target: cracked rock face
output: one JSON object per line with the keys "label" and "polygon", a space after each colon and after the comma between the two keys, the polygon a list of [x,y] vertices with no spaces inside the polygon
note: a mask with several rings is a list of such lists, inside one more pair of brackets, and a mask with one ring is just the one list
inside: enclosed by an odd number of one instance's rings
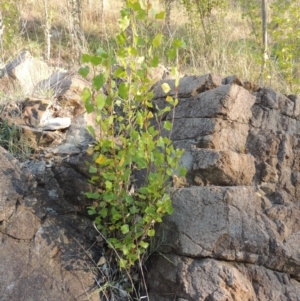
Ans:
{"label": "cracked rock face", "polygon": [[[250,264],[225,261],[205,258],[201,259],[193,259],[169,254],[167,259],[161,256],[152,258],[153,269],[156,269],[157,277],[151,274],[149,280],[152,286],[156,287],[160,294],[156,292],[152,293],[152,299],[161,301],[176,300],[233,300],[238,301],[277,300],[291,300],[296,301],[300,300],[299,290],[300,284],[295,280],[290,278],[287,274],[270,270],[261,266]],[[163,276],[164,282],[159,281]]]}
{"label": "cracked rock face", "polygon": [[[213,74],[192,79],[189,85],[183,81],[179,87],[179,102],[174,112],[170,112],[164,119],[174,118],[172,137],[175,145],[186,150],[181,162],[187,169],[187,185],[176,190],[173,195],[174,214],[166,217],[161,225],[157,227],[158,239],[163,242],[160,250],[165,256],[154,255],[149,264],[148,282],[150,287],[150,300],[170,301],[174,300],[197,301],[246,301],[275,300],[295,301],[300,300],[300,155],[299,149],[300,115],[300,99],[295,96],[285,96],[268,88],[260,88],[232,77],[222,79]],[[157,97],[155,100],[159,109],[165,106],[165,98],[161,90],[156,86]]]}
{"label": "cracked rock face", "polygon": [[[77,207],[67,203],[64,199],[64,195],[59,190],[59,186],[55,187],[55,178],[51,178],[51,174],[44,169],[43,162],[31,167],[39,181],[35,181],[32,174],[23,172],[18,166],[19,162],[9,155],[5,150],[0,147],[0,251],[0,301],[17,300],[34,300],[81,301],[100,300],[98,294],[92,294],[95,284],[96,275],[92,272],[93,258],[99,256],[99,251],[88,238],[86,229],[90,223],[86,221],[84,217],[77,216],[76,211]],[[44,189],[44,187],[50,188],[52,184],[53,191]]]}

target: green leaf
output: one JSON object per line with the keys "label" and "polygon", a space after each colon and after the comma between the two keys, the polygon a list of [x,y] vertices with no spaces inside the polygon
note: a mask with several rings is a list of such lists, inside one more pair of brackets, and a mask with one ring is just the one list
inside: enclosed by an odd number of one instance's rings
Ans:
{"label": "green leaf", "polygon": [[161,19],[164,19],[165,17],[165,13],[166,12],[162,11],[160,12],[155,15],[155,19],[159,19],[157,20]]}
{"label": "green leaf", "polygon": [[120,268],[126,268],[128,263],[127,260],[126,260],[122,258],[121,257],[119,262]]}
{"label": "green leaf", "polygon": [[149,231],[148,229],[147,235],[150,237],[154,237],[155,235],[155,230],[154,229],[150,229]]}
{"label": "green leaf", "polygon": [[116,207],[112,207],[111,212],[113,224],[116,225],[116,222],[122,219],[122,215],[116,210]]}
{"label": "green leaf", "polygon": [[108,181],[105,182],[106,188],[107,190],[111,190],[112,188],[112,182]]}
{"label": "green leaf", "polygon": [[127,17],[129,16],[126,16],[122,17],[122,18],[118,20],[119,26],[121,30],[121,31],[125,31],[128,26],[129,26],[130,22],[129,18]]}
{"label": "green leaf", "polygon": [[140,1],[131,1],[128,3],[130,3],[129,5],[134,11],[138,12],[142,10],[141,6],[139,2]]}
{"label": "green leaf", "polygon": [[89,173],[97,173],[98,169],[92,166],[90,166],[89,169]]}
{"label": "green leaf", "polygon": [[121,214],[116,212],[117,213],[112,214],[112,221],[115,222],[121,220],[122,217]]}
{"label": "green leaf", "polygon": [[92,56],[90,60],[90,61],[93,66],[97,66],[101,64],[102,60],[102,58],[98,56]]}
{"label": "green leaf", "polygon": [[148,194],[149,190],[147,187],[140,187],[139,192],[142,194]]}
{"label": "green leaf", "polygon": [[128,85],[124,83],[121,83],[119,86],[118,93],[121,98],[126,99],[128,98],[128,94],[129,90],[128,92],[129,88]]}
{"label": "green leaf", "polygon": [[[145,212],[149,215],[155,215],[156,211],[155,207],[153,205],[149,205],[145,210]],[[151,216],[150,218],[152,219]]]}
{"label": "green leaf", "polygon": [[169,49],[168,52],[168,56],[169,60],[172,60],[176,58],[177,53],[176,49]]}
{"label": "green leaf", "polygon": [[174,210],[172,204],[170,203],[171,204],[167,204],[169,205],[165,207],[167,208],[165,208],[167,213],[170,215],[173,214]]}
{"label": "green leaf", "polygon": [[147,17],[147,11],[145,10],[140,10],[139,12],[138,10],[137,19],[142,20],[146,19]]}
{"label": "green leaf", "polygon": [[187,169],[185,168],[180,168],[179,173],[179,174],[181,177],[185,177],[187,172]]}
{"label": "green leaf", "polygon": [[106,218],[108,213],[108,212],[107,208],[103,208],[99,211],[99,215],[103,218]]}
{"label": "green leaf", "polygon": [[101,201],[99,204],[99,207],[103,208],[106,207],[107,203],[105,201]]}
{"label": "green leaf", "polygon": [[90,70],[88,66],[84,66],[86,67],[81,67],[79,70],[79,74],[85,78],[86,78],[86,77],[89,73]]}
{"label": "green leaf", "polygon": [[87,197],[91,199],[100,199],[100,197],[101,197],[99,193],[95,192],[96,193],[91,193],[89,192],[85,194],[86,196]]}
{"label": "green leaf", "polygon": [[150,67],[154,67],[154,68],[158,66],[159,64],[159,57],[158,56],[154,56],[150,61]]}
{"label": "green leaf", "polygon": [[82,91],[82,96],[85,106],[87,113],[90,113],[94,111],[94,106],[91,102],[91,93],[89,89],[88,88],[84,88],[83,93]]}
{"label": "green leaf", "polygon": [[129,55],[136,56],[138,55],[138,52],[136,48],[134,47],[129,47],[128,50]]}
{"label": "green leaf", "polygon": [[125,197],[126,203],[128,204],[132,204],[133,203],[133,199],[132,196],[129,195]]}
{"label": "green leaf", "polygon": [[146,40],[144,38],[137,36],[135,37],[136,43],[138,46],[142,46],[146,45]]}
{"label": "green leaf", "polygon": [[119,45],[120,46],[124,45],[127,41],[127,37],[125,32],[123,31],[119,34],[118,34],[116,38]]}
{"label": "green leaf", "polygon": [[172,128],[172,122],[168,121],[165,121],[164,124],[164,129],[168,130],[169,132]]}
{"label": "green leaf", "polygon": [[91,56],[87,54],[82,54],[82,55],[81,59],[82,63],[89,63],[91,60]]}
{"label": "green leaf", "polygon": [[185,42],[183,40],[175,39],[174,38],[173,45],[175,48],[185,48],[186,46]]}
{"label": "green leaf", "polygon": [[94,161],[100,165],[104,165],[108,163],[109,163],[108,160],[108,159],[105,155],[101,154],[100,154],[96,160]]}
{"label": "green leaf", "polygon": [[139,211],[136,206],[133,206],[129,208],[130,214],[133,215],[139,212]]}
{"label": "green leaf", "polygon": [[108,54],[103,48],[99,47],[97,50],[97,54],[103,58],[108,58]]}
{"label": "green leaf", "polygon": [[125,72],[124,68],[120,67],[118,67],[114,72],[113,74],[115,78],[122,78],[126,76],[126,72]]}
{"label": "green leaf", "polygon": [[87,128],[88,131],[92,136],[93,137],[95,138],[96,134],[95,129],[90,125],[88,125]]}
{"label": "green leaf", "polygon": [[167,94],[171,89],[168,83],[163,83],[161,86],[161,87],[163,91],[163,92]]}
{"label": "green leaf", "polygon": [[91,179],[91,183],[95,183],[94,182],[99,180],[99,176],[92,176]]}
{"label": "green leaf", "polygon": [[96,98],[97,109],[98,108],[100,110],[102,110],[105,105],[106,99],[106,98],[103,94],[99,94]]}
{"label": "green leaf", "polygon": [[172,105],[174,104],[174,100],[173,97],[169,96],[167,96],[166,99],[166,101]]}
{"label": "green leaf", "polygon": [[141,241],[139,244],[141,247],[145,249],[149,247],[149,243],[145,242],[146,241]]}
{"label": "green leaf", "polygon": [[[128,255],[129,254],[129,250],[127,246],[125,245],[122,246],[122,251],[124,255]],[[124,232],[123,234],[125,234]]]}
{"label": "green leaf", "polygon": [[125,224],[121,226],[121,230],[122,234],[125,234],[129,232],[129,225],[127,224]]}
{"label": "green leaf", "polygon": [[88,213],[89,215],[93,215],[97,213],[94,207],[88,207]]}
{"label": "green leaf", "polygon": [[93,87],[98,91],[101,87],[102,89],[103,84],[106,82],[106,78],[105,78],[104,74],[99,74],[99,75],[94,77],[92,83],[93,83]]}
{"label": "green leaf", "polygon": [[163,35],[159,33],[154,37],[154,38],[152,42],[152,44],[156,49],[161,43],[161,39],[162,41]]}

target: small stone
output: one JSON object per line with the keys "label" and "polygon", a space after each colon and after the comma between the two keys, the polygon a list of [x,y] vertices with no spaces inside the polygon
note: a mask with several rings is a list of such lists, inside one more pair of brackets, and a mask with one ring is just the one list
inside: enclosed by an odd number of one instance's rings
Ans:
{"label": "small stone", "polygon": [[105,264],[107,261],[105,257],[103,256],[101,256],[97,264],[97,266],[101,266]]}

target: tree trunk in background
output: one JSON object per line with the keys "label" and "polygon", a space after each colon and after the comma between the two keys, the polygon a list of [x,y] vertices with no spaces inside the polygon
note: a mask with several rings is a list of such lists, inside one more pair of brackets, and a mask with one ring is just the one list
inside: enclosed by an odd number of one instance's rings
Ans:
{"label": "tree trunk in background", "polygon": [[267,59],[268,61],[268,45],[267,26],[267,0],[262,0],[262,32],[263,40],[262,59],[261,71],[260,80],[260,85],[264,86],[264,75]]}
{"label": "tree trunk in background", "polygon": [[49,14],[49,12],[47,0],[44,0],[44,5],[45,23],[44,31],[46,43],[46,48],[45,50],[47,63],[48,61],[49,63],[51,51],[51,18]]}
{"label": "tree trunk in background", "polygon": [[71,13],[69,23],[69,30],[71,37],[72,48],[75,53],[76,57],[77,55],[77,60],[80,61],[81,55],[82,53],[86,51],[86,45],[87,45],[86,41],[82,27],[81,18],[81,0],[68,0],[68,11]]}
{"label": "tree trunk in background", "polygon": [[2,12],[0,10],[0,45],[2,45],[2,41],[4,28],[3,20],[2,16]]}
{"label": "tree trunk in background", "polygon": [[165,23],[168,29],[170,29],[170,25],[171,11],[172,5],[174,1],[175,0],[164,0],[165,16]]}

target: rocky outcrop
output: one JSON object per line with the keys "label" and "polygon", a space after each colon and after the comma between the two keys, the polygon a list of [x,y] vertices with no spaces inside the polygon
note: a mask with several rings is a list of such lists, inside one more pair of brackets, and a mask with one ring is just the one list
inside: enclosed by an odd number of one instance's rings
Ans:
{"label": "rocky outcrop", "polygon": [[[93,116],[86,114],[81,98],[81,91],[90,84],[74,74],[63,72],[54,73],[45,63],[31,57],[26,51],[6,66],[0,82],[8,80],[15,85],[22,86],[25,97],[24,101],[13,102],[2,107],[0,119],[22,131],[22,136],[34,151],[30,158],[20,162],[0,147],[0,254],[0,300],[75,300],[82,301],[101,300],[99,294],[96,290],[101,279],[97,263],[103,254],[103,248],[94,240],[97,233],[93,227],[91,219],[86,217],[86,207],[92,203],[86,198],[85,192],[94,190],[89,181],[88,162],[90,158],[86,153],[89,143],[94,141],[85,127],[94,122]],[[43,67],[44,72],[39,73],[39,66]],[[26,82],[25,77],[30,77],[31,81]]]}
{"label": "rocky outcrop", "polygon": [[[187,184],[173,193],[174,214],[166,217],[157,230],[163,256],[154,255],[149,266],[148,282],[150,289],[150,300],[212,301],[239,300],[280,300],[293,301],[300,300],[300,214],[299,191],[300,175],[299,154],[300,99],[295,96],[285,96],[268,88],[259,88],[245,83],[233,77],[222,79],[212,75],[189,79],[190,86],[182,82],[185,86],[179,88],[179,103],[174,112],[170,112],[165,118],[170,120],[174,115],[174,124],[172,138],[177,146],[186,149],[182,162],[188,170]],[[157,105],[163,108],[165,101],[162,91],[157,87]]]}
{"label": "rocky outcrop", "polygon": [[[186,76],[181,79],[179,87],[175,90],[175,81],[166,80],[171,89],[166,96],[161,87],[162,80],[153,87],[155,105],[158,110],[165,108],[167,95],[179,98],[178,106],[164,115],[162,122],[174,120],[171,136],[176,147],[186,149],[181,161],[188,171],[187,178],[172,193],[174,214],[166,217],[157,230],[160,255],[154,254],[148,262],[148,284],[151,301],[245,301],[295,301],[300,300],[300,201],[300,161],[299,157],[300,99],[295,96],[286,96],[267,88],[261,88],[232,76],[225,78],[210,74],[201,76]],[[0,276],[0,301],[49,299],[54,300],[106,300],[115,296],[99,295],[95,289],[106,285],[105,267],[101,270],[98,265],[107,265],[101,246],[95,239],[97,233],[86,216],[86,207],[92,203],[85,196],[85,192],[92,191],[89,172],[87,148],[94,140],[85,128],[95,123],[95,116],[86,113],[80,95],[85,87],[90,87],[90,83],[80,78],[76,73],[51,69],[25,52],[5,67],[0,74],[0,87],[4,91],[10,86],[20,86],[26,95],[24,101],[4,106],[0,118],[19,127],[35,150],[30,159],[20,162],[0,147]],[[127,293],[116,285],[120,300],[126,299]],[[40,75],[31,73],[33,69],[41,70]],[[32,81],[26,82],[26,76],[31,76]]]}
{"label": "rocky outcrop", "polygon": [[91,240],[92,228],[89,220],[77,214],[76,207],[68,203],[61,188],[42,161],[35,164],[30,164],[31,173],[22,171],[19,167],[19,162],[0,147],[0,242],[1,249],[0,272],[0,300],[71,300],[100,300],[98,294],[93,293],[97,277],[95,260],[100,259],[101,251]]}
{"label": "rocky outcrop", "polygon": [[[0,90],[9,93],[10,86],[22,88],[24,99],[6,103],[0,106],[0,124],[4,130],[0,132],[0,143],[2,138],[1,133],[16,128],[20,130],[23,141],[33,150],[30,157],[19,161],[0,146],[0,301],[30,300],[81,301],[112,300],[128,300],[128,293],[125,288],[132,285],[121,275],[115,261],[110,258],[110,252],[105,253],[103,240],[92,224],[92,219],[87,216],[87,208],[93,201],[85,196],[85,192],[92,192],[94,188],[90,183],[89,162],[92,160],[86,149],[96,141],[88,132],[87,126],[91,125],[95,127],[95,135],[98,135],[94,114],[87,114],[81,96],[83,89],[92,85],[74,72],[52,70],[45,63],[32,57],[28,52],[24,52],[0,71]],[[153,78],[163,75],[157,72]]]}

